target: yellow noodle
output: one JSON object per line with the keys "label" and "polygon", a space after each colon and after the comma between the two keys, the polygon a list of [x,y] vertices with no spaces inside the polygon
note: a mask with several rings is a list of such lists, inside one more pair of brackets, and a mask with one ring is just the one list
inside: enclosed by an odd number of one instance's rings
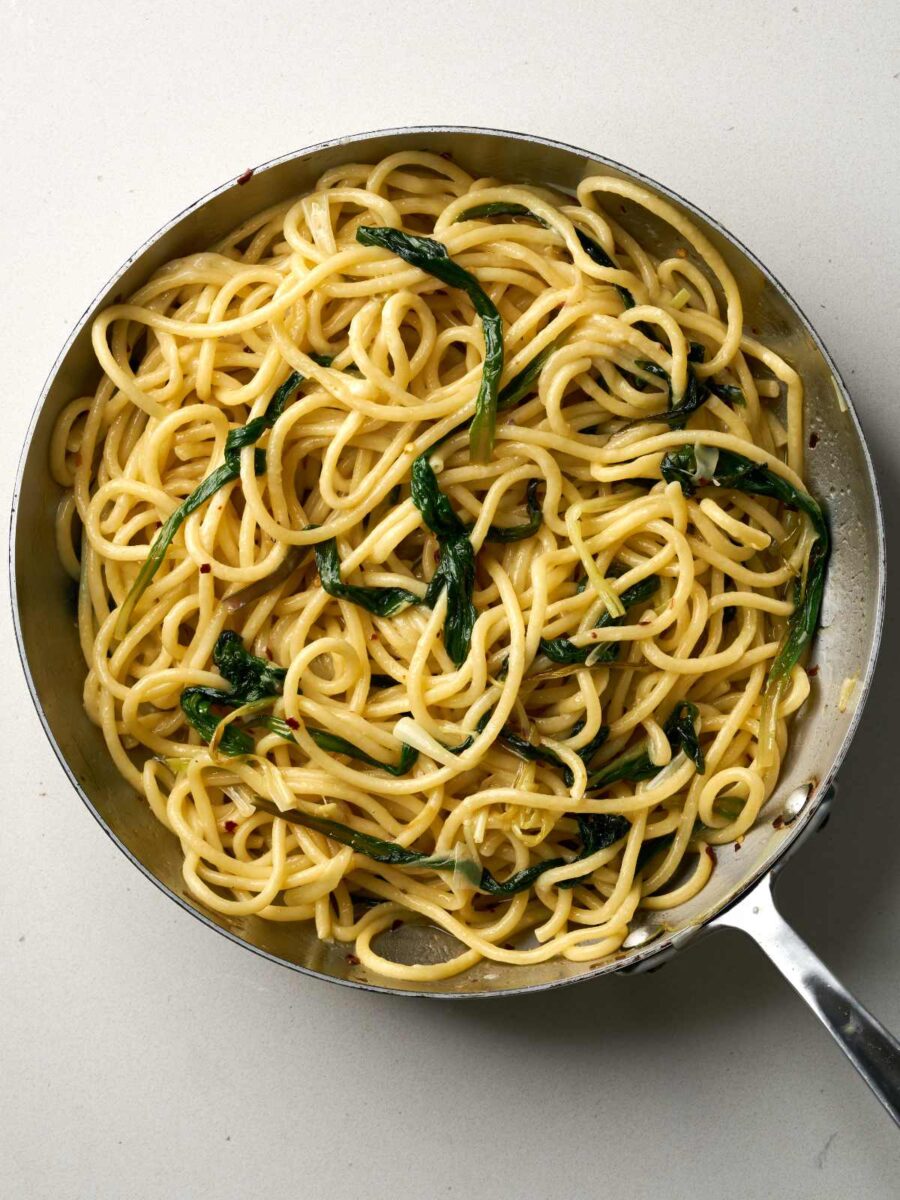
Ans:
{"label": "yellow noodle", "polygon": [[[364,970],[405,981],[445,979],[485,959],[521,966],[554,958],[595,961],[620,949],[637,908],[670,909],[698,894],[716,867],[710,847],[743,837],[773,789],[788,740],[787,720],[810,691],[802,666],[781,689],[777,711],[761,711],[764,680],[792,606],[787,590],[808,546],[772,503],[730,491],[694,500],[660,479],[661,455],[684,442],[739,452],[802,485],[802,382],[790,365],[744,331],[741,295],[721,255],[682,213],[636,184],[603,176],[583,180],[576,203],[546,190],[473,178],[449,159],[412,151],[328,170],[311,194],[266,210],[214,246],[162,266],[135,294],[97,317],[92,340],[103,376],[94,396],[74,398],[58,421],[51,448],[51,472],[64,490],[57,521],[58,554],[79,585],[79,635],[86,661],[85,704],[120,771],[182,845],[185,883],[199,903],[222,914],[314,923],[318,935],[347,945]],[[322,591],[311,547],[334,536],[345,580],[424,594],[440,550],[408,495],[412,461],[428,450],[442,490],[467,525],[478,562],[473,600],[478,614],[466,661],[456,666],[442,642],[447,597],[382,618]],[[361,224],[392,225],[439,238],[488,293],[504,322],[504,385],[548,349],[539,380],[514,408],[499,413],[493,461],[470,463],[467,432],[482,374],[482,327],[465,294],[354,237]],[[185,520],[119,639],[115,620],[160,525],[222,461],[228,431],[261,414],[292,369],[307,380],[260,442],[265,471],[244,452],[239,474]],[[189,726],[178,702],[185,687],[223,687],[211,657],[222,630],[237,630],[248,650],[286,669],[283,695],[233,714],[207,747]],[[329,818],[425,854],[448,853],[488,867],[497,878],[551,859],[565,860],[511,898],[483,896],[463,872],[386,865],[254,806],[256,798]],[[635,421],[663,411],[667,393],[637,361],[646,359],[668,374],[676,403],[692,370],[741,387],[743,407],[713,397],[680,429]],[[396,964],[378,942],[396,920],[434,923],[459,940],[459,951],[445,963]],[[592,791],[579,754],[604,724],[610,728],[593,768],[645,737],[656,777]],[[672,227],[678,253],[659,262],[612,218],[623,202]],[[697,704],[706,771],[670,747],[663,724],[680,700]],[[395,763],[406,739],[421,751],[413,768],[399,777],[320,747],[306,726],[338,734],[376,760]],[[221,740],[253,711],[296,726],[294,742],[256,727],[254,754],[230,759]],[[626,816],[615,841],[576,863],[577,814]],[[489,527],[521,523],[527,484],[539,480],[542,527],[528,540],[497,544]],[[540,639],[563,637],[619,657],[561,668],[541,655]],[[541,219],[459,219],[475,204],[523,204]],[[625,591],[653,574],[660,584],[642,608],[614,623]],[[506,730],[560,761],[521,761],[503,740]],[[616,265],[600,266],[584,251],[578,232],[596,239]],[[694,341],[705,347],[702,364],[687,358]],[[771,761],[759,762],[760,723]],[[649,858],[641,846],[667,837]]]}

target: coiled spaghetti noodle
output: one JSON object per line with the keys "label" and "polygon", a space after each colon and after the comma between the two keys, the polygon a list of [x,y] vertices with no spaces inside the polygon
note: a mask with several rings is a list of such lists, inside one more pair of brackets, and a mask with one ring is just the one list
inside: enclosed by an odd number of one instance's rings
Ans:
{"label": "coiled spaghetti noodle", "polygon": [[[600,959],[621,947],[637,911],[674,907],[698,893],[714,868],[708,847],[741,838],[776,784],[791,715],[808,696],[807,672],[796,663],[777,695],[767,747],[760,731],[763,688],[794,606],[789,588],[807,564],[810,538],[795,515],[768,499],[727,488],[695,495],[660,476],[663,454],[691,444],[699,457],[736,452],[802,488],[802,382],[788,364],[743,330],[740,292],[718,252],[680,212],[634,183],[600,176],[583,180],[575,199],[471,176],[445,157],[407,152],[327,171],[311,194],[262,212],[210,250],[167,263],[136,294],[97,317],[92,338],[103,375],[95,395],[73,400],[55,428],[51,468],[66,492],[58,514],[58,552],[79,585],[79,634],[88,670],[83,697],[120,771],[182,844],[186,885],[201,903],[223,914],[315,923],[319,937],[347,943],[367,970],[396,979],[444,979],[485,958],[510,963]],[[382,616],[321,587],[314,550],[335,539],[342,579],[363,587],[401,587],[421,599],[445,552],[409,494],[413,463],[424,454],[474,550],[474,626],[463,662],[454,662],[442,640],[450,594]],[[356,236],[361,226],[387,226],[434,238],[479,282],[502,318],[505,386],[543,355],[529,387],[498,416],[492,457],[473,463],[467,437],[484,371],[484,332],[468,295]],[[224,688],[212,658],[224,630],[236,631],[245,650],[284,669],[283,685],[261,706],[282,725],[251,727],[251,752],[224,754],[226,732],[248,714],[232,710],[209,741],[192,728],[180,701],[188,688]],[[303,377],[279,416],[237,460],[234,476],[184,519],[132,613],[122,609],[162,523],[224,460],[227,433],[262,415],[292,370]],[[395,845],[487,869],[495,880],[558,859],[516,894],[487,894],[471,871],[387,863],[277,814],[291,808]],[[400,919],[433,922],[459,939],[459,954],[444,963],[398,964],[378,952],[376,936]],[[627,202],[674,228],[679,253],[659,262],[609,216]],[[666,720],[682,701],[690,705],[704,768],[668,737]],[[520,524],[528,486],[539,480],[540,528],[518,541],[491,541],[491,530]],[[597,788],[590,776],[641,745],[652,770]],[[579,815],[620,818],[593,853],[579,841]],[[544,652],[554,638],[604,651],[560,665]],[[685,419],[656,419],[689,391],[717,384]],[[407,772],[390,774],[370,762],[395,763],[405,741],[421,752]],[[342,737],[371,761],[323,748],[310,729]],[[620,598],[649,579],[656,590],[622,617]]]}

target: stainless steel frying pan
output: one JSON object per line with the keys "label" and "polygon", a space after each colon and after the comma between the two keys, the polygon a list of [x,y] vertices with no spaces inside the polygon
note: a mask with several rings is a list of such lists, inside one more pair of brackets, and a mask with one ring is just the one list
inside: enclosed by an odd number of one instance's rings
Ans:
{"label": "stainless steel frying pan", "polygon": [[[771,894],[772,878],[801,839],[823,821],[833,794],[832,782],[858,723],[875,663],[883,617],[885,564],[882,513],[870,457],[847,391],[811,325],[772,275],[722,227],[662,186],[602,157],[543,139],[492,130],[429,126],[380,132],[323,143],[258,168],[249,180],[230,182],[190,207],[147,242],[109,282],[82,318],[59,356],[39,401],[22,456],[12,512],[11,575],[14,617],[21,657],[39,716],[65,770],[87,807],[132,862],[185,909],[247,948],[306,974],[364,989],[444,997],[509,995],[545,989],[617,971],[653,968],[704,931],[730,926],[751,935],[815,1011],[895,1119],[900,1124],[900,1044],[852,998],[778,915]],[[318,941],[312,927],[226,917],[204,909],[183,887],[179,845],[115,771],[99,732],[84,714],[81,695],[84,670],[74,623],[74,591],[56,556],[53,518],[59,495],[48,474],[48,444],[58,412],[72,397],[94,390],[98,370],[90,345],[90,321],[116,294],[128,295],[168,259],[205,247],[251,214],[310,188],[323,170],[346,161],[371,161],[404,147],[447,152],[473,172],[570,191],[588,174],[603,173],[636,180],[684,210],[719,249],[736,277],[746,303],[746,323],[803,374],[809,425],[819,438],[807,461],[811,488],[827,503],[835,543],[814,659],[820,668],[810,701],[794,725],[791,750],[779,786],[739,851],[720,852],[711,880],[701,894],[676,910],[646,914],[616,956],[593,971],[585,964],[549,962],[526,968],[484,963],[452,980],[411,985],[364,975],[348,962],[343,950]],[[400,961],[436,961],[453,950],[442,931],[406,925],[380,938],[379,952]],[[669,229],[623,201],[615,218],[660,254],[676,248]],[[837,698],[843,679],[853,676],[860,680],[848,709],[840,711]]]}

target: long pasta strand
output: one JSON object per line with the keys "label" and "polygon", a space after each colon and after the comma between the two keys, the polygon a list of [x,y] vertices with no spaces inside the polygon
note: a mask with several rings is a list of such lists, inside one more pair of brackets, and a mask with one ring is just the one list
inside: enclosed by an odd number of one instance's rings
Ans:
{"label": "long pasta strand", "polygon": [[[686,217],[636,184],[597,176],[580,184],[577,203],[543,190],[470,177],[459,165],[428,153],[408,152],[328,171],[311,194],[261,213],[214,247],[163,266],[136,294],[97,317],[92,338],[103,376],[95,396],[74,398],[58,422],[51,469],[65,491],[56,538],[66,570],[81,577],[79,628],[87,666],[85,702],[120,770],[182,844],[186,885],[203,905],[224,913],[315,923],[320,935],[348,943],[369,972],[406,980],[443,979],[484,959],[522,965],[551,958],[598,959],[619,949],[637,910],[681,904],[703,888],[713,867],[705,845],[732,841],[748,830],[776,783],[790,718],[810,689],[801,665],[777,696],[774,762],[759,760],[762,689],[792,607],[788,587],[802,568],[803,535],[774,504],[727,491],[696,499],[659,477],[662,454],[684,443],[737,452],[802,485],[802,383],[791,367],[743,331],[741,295],[723,260]],[[314,552],[334,538],[343,581],[423,595],[443,552],[410,496],[411,464],[425,452],[475,551],[474,627],[465,661],[455,664],[442,640],[449,597],[384,616],[323,590]],[[467,444],[485,353],[481,326],[467,294],[355,238],[360,225],[390,225],[440,239],[452,259],[476,279],[503,319],[505,385],[533,373],[498,419],[493,459],[471,463]],[[249,726],[254,753],[233,758],[198,738],[179,703],[186,687],[223,688],[211,657],[222,630],[236,630],[248,651],[284,669],[283,691],[263,707],[284,726]],[[161,524],[223,461],[227,433],[262,415],[291,370],[304,379],[279,417],[239,459],[239,470],[183,521],[119,641],[115,621]],[[257,806],[255,800],[320,816],[423,854],[451,853],[501,878],[548,860],[563,861],[515,896],[486,897],[465,873],[385,863]],[[434,922],[460,941],[459,955],[446,963],[396,964],[378,952],[378,935],[398,919]],[[678,256],[658,263],[602,211],[623,197],[671,226],[681,243]],[[705,770],[669,745],[664,721],[679,701],[694,703]],[[572,867],[581,815],[623,816],[625,833]],[[589,777],[641,740],[646,739],[651,773],[593,788]],[[402,749],[394,729],[417,740],[419,759],[401,775],[330,749],[311,730],[342,738],[375,762],[393,763]],[[541,526],[525,540],[498,542],[491,530],[521,524],[529,483],[538,481]],[[664,414],[688,392],[691,374],[725,386],[680,422]],[[659,583],[637,608],[623,612],[622,596],[651,576]],[[610,732],[584,767],[578,754],[604,725]],[[547,658],[552,640],[576,651],[569,664]],[[523,762],[513,737],[545,753]],[[785,392],[784,417],[766,400]]]}

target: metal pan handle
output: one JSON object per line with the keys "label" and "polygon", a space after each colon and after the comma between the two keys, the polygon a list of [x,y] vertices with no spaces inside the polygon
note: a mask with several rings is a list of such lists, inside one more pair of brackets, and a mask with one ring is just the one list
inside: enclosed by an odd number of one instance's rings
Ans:
{"label": "metal pan handle", "polygon": [[900,1042],[852,996],[781,916],[773,901],[771,875],[767,875],[738,902],[711,923],[714,928],[729,927],[743,931],[754,940],[815,1013],[870,1087],[894,1121],[900,1126]]}

